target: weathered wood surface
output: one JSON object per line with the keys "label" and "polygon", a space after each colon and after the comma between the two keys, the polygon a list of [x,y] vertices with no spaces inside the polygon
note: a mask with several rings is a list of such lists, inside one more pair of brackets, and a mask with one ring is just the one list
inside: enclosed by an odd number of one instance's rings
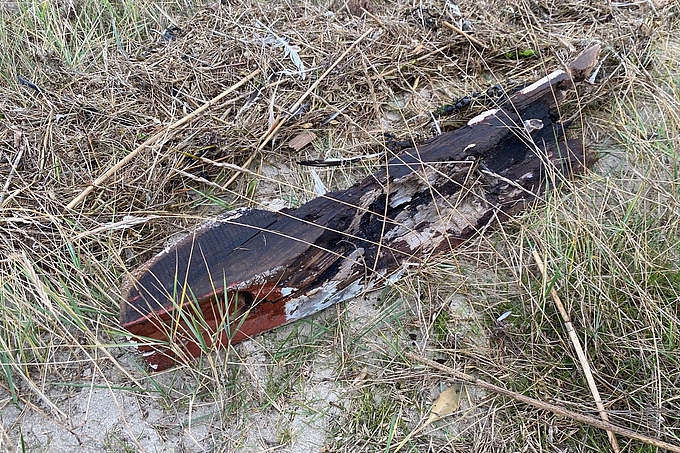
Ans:
{"label": "weathered wood surface", "polygon": [[492,222],[516,213],[540,198],[548,190],[591,162],[579,139],[565,139],[566,124],[560,123],[554,108],[561,100],[561,91],[574,88],[574,81],[585,77],[597,60],[597,51],[572,63],[579,73],[557,71],[518,92],[499,107],[472,118],[465,127],[441,135],[390,160],[384,168],[347,189],[316,198],[297,209],[274,212],[254,209],[234,211],[197,229],[129,275],[122,286],[121,325],[138,338],[149,338],[139,346],[152,368],[159,370],[173,365],[176,360],[197,356],[204,350],[236,342],[316,312],[397,277],[405,263],[417,263],[437,253],[449,251],[487,227]]}

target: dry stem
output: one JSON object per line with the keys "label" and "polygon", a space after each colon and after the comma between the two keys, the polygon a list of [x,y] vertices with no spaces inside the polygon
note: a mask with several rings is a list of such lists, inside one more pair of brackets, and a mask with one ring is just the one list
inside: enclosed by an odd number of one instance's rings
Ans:
{"label": "dry stem", "polygon": [[[550,290],[550,294],[561,315],[570,339],[575,349],[588,384],[601,418],[604,422],[609,422],[609,417],[603,404],[598,390],[587,358],[568,314],[553,284]],[[543,284],[545,285],[548,278],[545,266],[536,249],[532,250],[533,257],[543,278]],[[612,431],[608,430],[607,434],[613,450],[617,453],[620,451],[617,440]]]}
{"label": "dry stem", "polygon": [[571,411],[560,406],[534,399],[495,385],[456,370],[419,355],[407,352],[404,355],[408,358],[419,362],[448,374],[456,379],[483,389],[509,397],[513,399],[546,411],[584,423],[594,427],[606,430],[656,447],[663,448],[669,451],[680,453],[680,447],[636,432],[613,424],[610,422],[602,420],[579,413]]}
{"label": "dry stem", "polygon": [[482,42],[454,25],[450,23],[445,21],[443,22],[444,26],[464,37],[471,43],[476,46],[483,49],[487,47]]}

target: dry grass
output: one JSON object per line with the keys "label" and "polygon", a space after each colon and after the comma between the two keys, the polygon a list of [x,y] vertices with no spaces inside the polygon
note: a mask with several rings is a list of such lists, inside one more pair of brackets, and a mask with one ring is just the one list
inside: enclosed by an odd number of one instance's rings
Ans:
{"label": "dry grass", "polygon": [[[206,5],[186,1],[70,2],[3,2],[0,6],[0,345],[0,450],[23,451],[390,451],[426,417],[431,403],[450,378],[405,360],[403,351],[416,351],[515,391],[592,415],[598,414],[575,354],[547,289],[553,284],[564,301],[591,364],[603,400],[613,422],[680,446],[680,249],[678,151],[680,147],[680,11],[676,2],[460,1],[458,6],[484,50],[441,25],[459,19],[445,2],[228,2]],[[534,80],[594,41],[603,44],[603,63],[595,83],[567,110],[575,116],[577,130],[600,159],[593,171],[555,193],[529,213],[410,274],[397,285],[197,362],[162,374],[148,374],[117,325],[120,280],[124,274],[160,250],[167,239],[226,209],[243,206],[300,205],[316,195],[309,169],[296,165],[297,160],[365,155],[381,150],[383,131],[422,140],[434,134],[429,113],[455,99],[498,83],[508,86]],[[412,438],[402,451],[611,451],[606,433],[467,387],[459,412]],[[263,74],[221,103],[143,151],[72,210],[65,208],[80,192],[158,130],[193,111],[258,68]],[[375,169],[380,160],[316,172],[329,189],[344,188]],[[291,113],[273,144],[255,153],[272,120]],[[313,129],[318,139],[297,153],[286,145],[300,130]],[[543,283],[530,254],[538,249],[554,279]],[[197,156],[250,169],[226,187],[234,171],[199,160]],[[289,110],[334,62],[338,66],[304,99],[305,110]],[[618,438],[623,452],[655,451],[650,447]],[[453,128],[474,113],[474,108],[447,119],[439,127]],[[340,55],[369,28],[367,37],[344,59]],[[285,37],[293,53],[273,43]],[[321,124],[339,110],[336,120]]]}

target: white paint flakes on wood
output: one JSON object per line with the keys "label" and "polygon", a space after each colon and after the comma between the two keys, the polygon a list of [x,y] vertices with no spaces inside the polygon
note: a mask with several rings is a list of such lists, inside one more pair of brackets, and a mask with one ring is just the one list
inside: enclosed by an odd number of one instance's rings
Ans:
{"label": "white paint flakes on wood", "polygon": [[[333,279],[326,282],[319,287],[309,291],[305,294],[286,302],[285,308],[286,312],[286,322],[302,318],[320,311],[332,305],[349,299],[368,289],[368,286],[361,282],[361,277],[355,269],[355,265],[359,264],[363,267],[362,261],[364,252],[363,248],[358,248],[345,258]],[[342,289],[338,289],[339,284],[354,279],[354,281]]]}
{"label": "white paint flakes on wood", "polygon": [[548,75],[528,86],[519,91],[519,94],[525,95],[539,88],[545,84],[550,83],[554,79],[559,76],[566,73],[562,70],[556,70]]}
{"label": "white paint flakes on wood", "polygon": [[492,110],[485,111],[474,117],[468,121],[467,125],[471,127],[483,121],[487,118],[494,115],[500,111],[500,109],[490,109]]}
{"label": "white paint flakes on wood", "polygon": [[332,305],[349,299],[358,295],[368,288],[358,279],[339,291],[337,288],[340,282],[332,280],[325,283],[320,287],[313,290],[304,295],[286,302],[285,308],[286,314],[286,322],[297,320],[318,312]]}

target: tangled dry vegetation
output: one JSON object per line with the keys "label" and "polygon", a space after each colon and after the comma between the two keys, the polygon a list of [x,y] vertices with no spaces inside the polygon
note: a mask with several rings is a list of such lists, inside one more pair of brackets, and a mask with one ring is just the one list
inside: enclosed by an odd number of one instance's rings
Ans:
{"label": "tangled dry vegetation", "polygon": [[[204,5],[186,1],[92,2],[70,0],[59,2],[18,1],[0,3],[0,423],[1,451],[413,451],[613,451],[605,432],[467,385],[460,389],[460,401],[453,413],[416,432],[438,394],[455,383],[448,375],[410,360],[404,353],[415,352],[522,394],[597,417],[598,412],[575,351],[548,289],[555,287],[574,325],[612,423],[680,446],[680,253],[678,152],[680,148],[680,12],[677,2],[647,1],[382,1],[220,2]],[[470,107],[434,122],[432,112],[464,96],[499,84],[510,87],[533,81],[593,43],[602,44],[602,64],[572,114],[576,130],[600,160],[592,171],[556,192],[530,212],[407,275],[399,284],[166,373],[148,373],[118,327],[119,286],[123,275],[164,247],[166,241],[216,214],[237,207],[295,207],[315,196],[315,185],[341,189],[378,168],[381,158],[313,171],[296,163],[305,159],[349,158],[382,152],[385,132],[418,141],[460,125],[481,107]],[[251,75],[252,79],[179,127],[165,128]],[[618,436],[621,452],[657,451],[654,447]],[[260,146],[275,118],[287,119],[271,144]],[[117,164],[159,131],[160,136],[118,169]],[[545,279],[537,269],[531,250],[538,250],[547,267]],[[444,24],[470,29],[474,43]],[[93,185],[95,179],[115,167],[114,175]],[[94,189],[81,201],[73,202],[88,186]],[[294,137],[309,144],[290,147]]]}

